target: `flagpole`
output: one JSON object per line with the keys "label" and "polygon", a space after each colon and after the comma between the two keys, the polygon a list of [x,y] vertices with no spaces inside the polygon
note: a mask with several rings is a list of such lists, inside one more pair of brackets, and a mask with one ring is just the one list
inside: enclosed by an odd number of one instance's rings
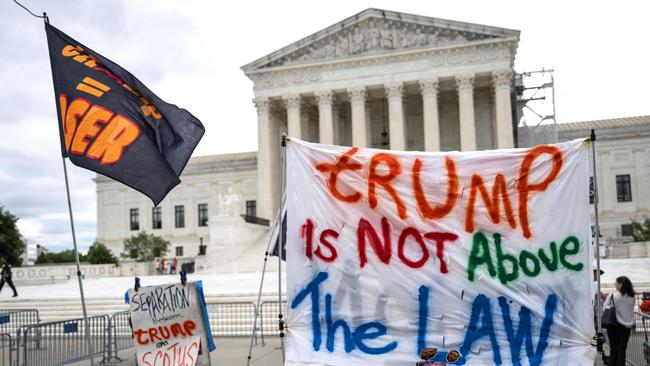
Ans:
{"label": "flagpole", "polygon": [[278,268],[278,298],[279,314],[278,312],[279,335],[281,344],[283,365],[285,361],[284,330],[285,322],[283,318],[282,305],[282,277],[281,273],[282,269],[282,253],[285,233],[284,232],[282,223],[284,219],[282,212],[282,198],[284,195],[286,183],[286,144],[288,140],[286,134],[283,133],[281,139],[281,187],[280,202],[279,229]]}
{"label": "flagpole", "polygon": [[[85,332],[85,338],[88,351],[88,356],[92,354],[92,343],[90,337],[90,330],[83,288],[78,251],[72,208],[71,203],[69,184],[65,156],[62,156],[62,161],[66,190],[66,194],[72,235],[75,258],[77,272],[77,276],[80,294]],[[49,18],[45,12],[44,12],[42,17],[45,23],[49,24]],[[94,359],[90,356],[90,365],[94,366]],[[52,69],[53,81],[55,76],[53,64]]]}
{"label": "flagpole", "polygon": [[[62,162],[66,189],[66,193],[71,227],[77,274],[78,284],[79,286],[85,332],[86,345],[88,349],[88,355],[92,354],[92,344],[90,336],[90,330],[83,288],[78,250],[71,202],[68,176],[65,155],[62,155]],[[49,18],[44,11],[42,18],[46,24],[49,24]],[[54,84],[55,72],[54,67],[51,61],[53,82]],[[94,366],[94,360],[90,355],[90,365]],[[56,93],[56,83],[54,86],[55,98],[57,98]],[[57,113],[59,107],[57,103]]]}
{"label": "flagpole", "polygon": [[[74,250],[77,272],[77,276],[81,299],[84,323],[86,343],[88,348],[88,354],[92,355],[92,346],[90,338],[90,330],[87,313],[85,299],[82,282],[82,274],[80,268],[80,263],[78,251],[71,203],[69,185],[66,162],[64,157],[62,157],[63,168],[65,180],[67,199],[72,235]],[[91,366],[94,366],[94,361],[91,355],[90,360]]]}
{"label": "flagpole", "polygon": [[590,139],[592,154],[593,177],[594,185],[594,194],[595,228],[596,260],[597,286],[596,302],[597,308],[597,351],[604,355],[603,352],[603,346],[604,340],[603,335],[601,313],[602,315],[602,308],[600,299],[601,289],[600,260],[600,243],[599,239],[600,235],[599,220],[598,205],[599,201],[598,196],[597,171],[595,145],[596,137],[595,130],[591,128]]}
{"label": "flagpole", "polygon": [[[274,237],[272,229],[269,238],[265,254],[264,261],[261,278],[257,300],[256,304],[254,320],[251,336],[249,350],[247,360],[247,366],[249,366],[251,361],[252,355],[253,343],[256,336],[257,321],[259,317],[260,309],[261,298],[263,289],[264,280],[267,267],[268,259],[271,249],[270,249],[273,242]],[[281,207],[277,214],[275,221],[272,227],[274,228],[281,222],[278,218],[281,214]]]}

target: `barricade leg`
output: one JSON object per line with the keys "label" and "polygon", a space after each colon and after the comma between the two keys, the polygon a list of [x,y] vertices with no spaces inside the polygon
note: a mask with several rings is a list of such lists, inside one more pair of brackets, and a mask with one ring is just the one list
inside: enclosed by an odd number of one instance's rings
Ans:
{"label": "barricade leg", "polygon": [[131,329],[129,321],[130,314],[129,311],[121,311],[110,316],[108,323],[109,324],[106,337],[105,338],[105,356],[101,363],[106,364],[112,364],[124,361],[118,356],[118,351],[130,348],[134,346],[132,337],[131,336]]}

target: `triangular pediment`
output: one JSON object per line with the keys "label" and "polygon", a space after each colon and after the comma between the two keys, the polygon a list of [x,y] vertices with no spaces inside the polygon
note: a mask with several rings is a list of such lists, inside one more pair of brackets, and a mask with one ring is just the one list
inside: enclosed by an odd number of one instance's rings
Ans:
{"label": "triangular pediment", "polygon": [[248,74],[257,70],[319,62],[341,60],[351,58],[393,53],[421,49],[428,49],[510,38],[518,39],[520,31],[495,27],[374,9],[368,9],[362,12],[246,65],[241,68]]}

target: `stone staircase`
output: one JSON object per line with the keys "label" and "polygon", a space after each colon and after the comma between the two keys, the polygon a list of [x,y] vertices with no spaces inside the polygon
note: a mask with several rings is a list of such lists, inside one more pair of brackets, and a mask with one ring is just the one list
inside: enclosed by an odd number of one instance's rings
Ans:
{"label": "stone staircase", "polygon": [[[81,302],[78,298],[76,299],[52,299],[30,300],[19,300],[0,303],[0,309],[38,309],[41,322],[45,322],[62,320],[83,317]],[[129,309],[122,298],[93,298],[91,299],[86,299],[87,310],[89,316],[110,314]]]}
{"label": "stone staircase", "polygon": [[[4,310],[9,309],[38,309],[41,322],[57,321],[82,317],[83,313],[80,299],[75,299],[62,299],[16,300],[4,302],[0,302],[0,309]],[[124,303],[124,298],[112,297],[104,298],[86,298],[86,305],[88,316],[103,315],[111,315],[117,312],[128,310],[128,305]],[[206,295],[206,304],[230,302],[256,302],[257,296],[253,294],[244,294],[236,296]],[[264,294],[261,301],[277,301],[277,295],[271,294]]]}

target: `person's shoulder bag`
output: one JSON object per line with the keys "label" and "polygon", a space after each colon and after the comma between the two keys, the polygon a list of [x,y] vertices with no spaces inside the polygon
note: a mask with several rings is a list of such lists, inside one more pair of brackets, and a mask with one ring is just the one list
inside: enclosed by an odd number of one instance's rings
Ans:
{"label": "person's shoulder bag", "polygon": [[619,324],[616,317],[616,311],[614,298],[614,294],[611,294],[611,298],[612,306],[604,309],[601,317],[602,328],[608,328],[618,326]]}

